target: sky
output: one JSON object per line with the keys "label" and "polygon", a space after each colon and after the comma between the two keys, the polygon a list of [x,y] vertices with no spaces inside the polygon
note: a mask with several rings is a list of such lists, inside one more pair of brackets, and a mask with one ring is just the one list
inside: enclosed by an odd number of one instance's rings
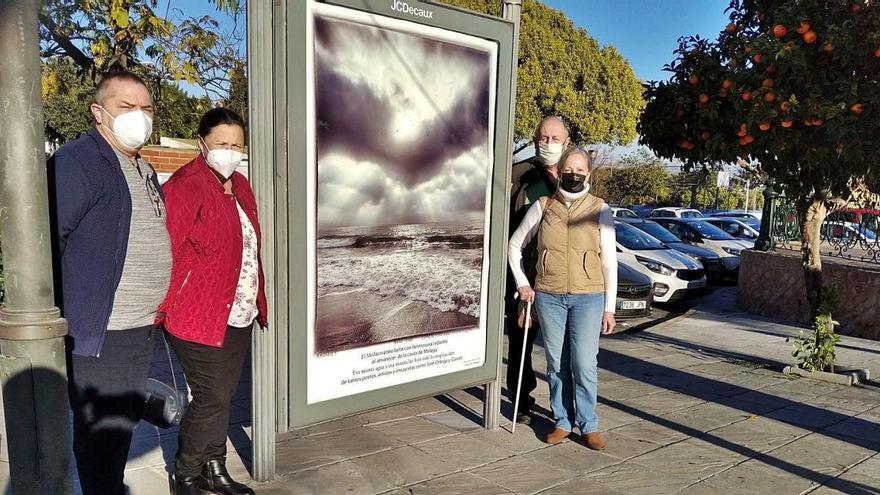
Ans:
{"label": "sky", "polygon": [[482,50],[320,16],[315,24],[316,130],[318,170],[318,229],[344,226],[439,222],[469,223],[483,218],[488,171],[490,163],[489,142],[490,77],[491,55],[486,49],[495,46],[481,40]]}
{"label": "sky", "polygon": [[613,45],[630,63],[637,77],[644,81],[668,79],[668,73],[662,71],[662,67],[671,60],[679,37],[696,34],[714,39],[729,21],[724,12],[730,0],[542,0],[549,6],[562,11],[579,27],[583,28],[602,45]]}

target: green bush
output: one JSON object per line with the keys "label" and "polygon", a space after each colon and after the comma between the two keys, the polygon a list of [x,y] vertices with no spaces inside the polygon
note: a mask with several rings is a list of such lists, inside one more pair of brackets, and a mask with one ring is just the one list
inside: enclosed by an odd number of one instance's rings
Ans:
{"label": "green bush", "polygon": [[831,313],[836,306],[838,301],[837,287],[833,285],[823,289],[823,296],[818,310],[818,314],[814,320],[814,332],[807,336],[802,330],[795,340],[792,356],[798,359],[798,366],[807,371],[820,371],[833,372],[836,355],[835,348],[840,339],[833,329],[840,324],[832,319]]}

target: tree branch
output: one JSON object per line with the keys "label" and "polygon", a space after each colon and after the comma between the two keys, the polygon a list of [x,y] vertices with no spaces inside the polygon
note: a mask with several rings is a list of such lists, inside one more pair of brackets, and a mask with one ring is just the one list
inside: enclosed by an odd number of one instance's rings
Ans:
{"label": "tree branch", "polygon": [[78,48],[73,44],[70,38],[62,34],[59,29],[57,24],[44,12],[40,12],[38,15],[40,21],[47,30],[52,38],[64,52],[68,56],[79,66],[84,70],[91,70],[94,65],[93,60],[87,56]]}

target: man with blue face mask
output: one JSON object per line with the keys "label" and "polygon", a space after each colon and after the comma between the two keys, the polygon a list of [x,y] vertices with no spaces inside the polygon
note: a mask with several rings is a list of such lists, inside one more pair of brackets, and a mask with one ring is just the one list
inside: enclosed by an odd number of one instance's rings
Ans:
{"label": "man with blue face mask", "polygon": [[[551,196],[555,193],[558,180],[556,165],[563,152],[570,144],[569,130],[562,118],[557,116],[549,116],[542,119],[536,127],[534,137],[535,157],[513,164],[510,212],[510,235],[514,232],[531,205],[543,196]],[[526,424],[531,422],[531,410],[534,404],[531,392],[538,386],[532,366],[531,355],[533,344],[537,331],[537,325],[526,331],[518,326],[518,315],[519,303],[512,297],[517,286],[510,271],[508,271],[508,295],[505,306],[505,317],[509,343],[507,375],[506,382],[510,400],[515,400],[519,375],[519,366],[523,345],[526,345],[526,360],[523,367],[522,385],[516,422]],[[527,275],[530,281],[534,282],[537,254],[534,242],[523,250],[523,261],[528,270]]]}
{"label": "man with blue face mask", "polygon": [[74,451],[83,495],[121,495],[126,493],[123,477],[133,430],[142,416],[146,383],[154,346],[154,322],[156,309],[168,287],[171,268],[170,242],[165,226],[165,206],[155,170],[137,154],[152,132],[153,102],[145,83],[137,76],[126,71],[106,74],[98,84],[90,110],[97,125],[87,134],[59,149],[48,163],[54,231],[59,304],[69,325],[68,364],[70,399],[74,420]]}

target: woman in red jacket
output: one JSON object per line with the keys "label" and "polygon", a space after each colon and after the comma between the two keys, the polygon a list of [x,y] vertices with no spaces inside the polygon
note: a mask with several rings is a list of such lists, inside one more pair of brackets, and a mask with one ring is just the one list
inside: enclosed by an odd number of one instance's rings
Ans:
{"label": "woman in red jacket", "polygon": [[235,171],[243,156],[245,130],[242,118],[228,109],[218,108],[207,112],[200,121],[198,132],[200,155],[176,172],[164,186],[167,222],[172,248],[173,265],[169,290],[158,311],[169,341],[182,364],[193,397],[181,421],[175,467],[176,495],[209,493],[226,494],[254,494],[253,490],[231,478],[225,468],[227,428],[231,398],[235,392],[250,343],[253,321],[266,327],[266,302],[260,254],[260,232],[254,195],[245,177]]}

